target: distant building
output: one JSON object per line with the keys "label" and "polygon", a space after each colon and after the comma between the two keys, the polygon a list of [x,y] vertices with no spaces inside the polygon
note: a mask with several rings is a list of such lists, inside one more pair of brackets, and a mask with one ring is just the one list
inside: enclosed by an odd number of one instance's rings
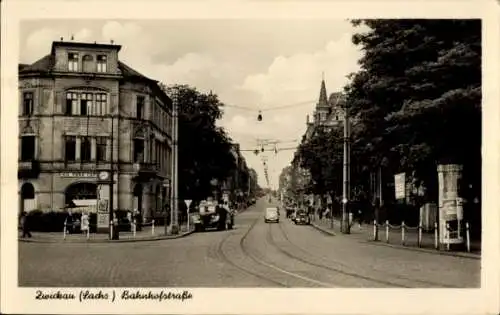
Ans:
{"label": "distant building", "polygon": [[344,115],[343,105],[345,101],[345,96],[340,92],[330,94],[330,98],[327,98],[327,94],[325,81],[323,79],[321,83],[319,99],[316,105],[312,121],[310,121],[308,114],[306,123],[307,127],[305,134],[305,140],[310,139],[319,128],[323,128],[327,131],[336,126],[338,126],[343,123]]}
{"label": "distant building", "polygon": [[114,209],[130,210],[137,208],[145,218],[161,211],[169,196],[167,188],[171,179],[171,120],[172,102],[155,81],[144,76],[120,61],[118,57],[121,45],[69,42],[53,42],[51,53],[30,65],[19,65],[19,167],[18,171],[20,203],[20,210],[30,211],[36,209],[44,211],[59,210],[77,200],[85,200],[91,204],[96,198],[97,172],[111,169],[111,147],[114,151],[113,158],[115,168]]}

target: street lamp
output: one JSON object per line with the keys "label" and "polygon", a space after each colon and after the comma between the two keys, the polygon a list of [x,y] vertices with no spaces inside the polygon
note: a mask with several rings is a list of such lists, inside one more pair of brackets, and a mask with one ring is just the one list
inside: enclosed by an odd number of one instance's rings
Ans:
{"label": "street lamp", "polygon": [[[164,223],[165,232],[166,236],[168,232],[168,227],[169,225],[167,224],[168,220],[168,212],[166,208],[164,216],[165,214]],[[169,201],[172,199],[170,194],[169,189],[170,191],[170,181],[168,178],[163,185],[163,186],[167,192],[169,192],[169,196],[170,195],[168,199]],[[164,205],[166,204],[165,202]]]}
{"label": "street lamp", "polygon": [[114,115],[115,114],[111,113],[111,139],[110,144],[111,148],[110,159],[110,171],[109,194],[110,216],[110,225],[114,226],[110,231],[110,239],[115,240],[119,240],[119,228],[118,224],[115,224],[114,211],[114,166],[115,168],[114,161]]}
{"label": "street lamp", "polygon": [[344,137],[343,141],[344,145],[343,168],[343,188],[342,211],[342,222],[341,227],[342,233],[346,234],[350,234],[349,214],[350,184],[350,132],[349,109],[346,101],[344,104]]}
{"label": "street lamp", "polygon": [[260,110],[257,118],[257,119],[259,122],[262,121],[262,113]]}
{"label": "street lamp", "polygon": [[171,194],[171,216],[170,229],[172,234],[178,234],[178,173],[178,91],[174,90],[173,96],[172,131],[173,146],[172,159],[172,163]]}

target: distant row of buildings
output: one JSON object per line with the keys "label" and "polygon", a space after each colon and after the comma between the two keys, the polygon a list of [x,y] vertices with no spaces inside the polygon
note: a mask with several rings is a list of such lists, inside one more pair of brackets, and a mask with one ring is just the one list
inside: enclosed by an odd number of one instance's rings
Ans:
{"label": "distant row of buildings", "polygon": [[146,217],[162,211],[170,196],[172,149],[172,117],[173,103],[155,81],[141,74],[119,60],[118,56],[121,46],[113,44],[81,43],[61,40],[53,43],[50,53],[34,63],[19,65],[19,162],[18,167],[20,211],[30,211],[36,209],[44,211],[59,210],[71,204],[95,203],[97,196],[97,177],[100,172],[115,169],[114,209],[136,209]]}

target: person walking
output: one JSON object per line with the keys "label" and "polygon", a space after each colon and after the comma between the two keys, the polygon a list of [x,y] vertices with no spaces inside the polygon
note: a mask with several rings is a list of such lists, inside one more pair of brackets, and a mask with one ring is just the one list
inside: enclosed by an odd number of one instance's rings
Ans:
{"label": "person walking", "polygon": [[83,212],[81,218],[81,230],[84,234],[91,231],[88,230],[90,229],[89,222],[89,215],[85,212]]}
{"label": "person walking", "polygon": [[27,213],[24,210],[21,215],[20,222],[21,227],[22,231],[22,238],[25,238],[26,236],[29,238],[33,237],[32,236],[29,229],[29,225]]}
{"label": "person walking", "polygon": [[71,234],[73,231],[73,217],[71,211],[72,210],[68,210],[67,216],[65,220],[65,226],[68,233],[69,234]]}

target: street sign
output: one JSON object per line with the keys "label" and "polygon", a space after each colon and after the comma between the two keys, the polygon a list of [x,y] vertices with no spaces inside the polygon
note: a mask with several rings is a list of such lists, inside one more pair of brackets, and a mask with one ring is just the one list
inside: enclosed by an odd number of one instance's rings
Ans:
{"label": "street sign", "polygon": [[188,209],[189,212],[190,203],[191,205],[192,201],[193,200],[184,200],[185,203]]}

